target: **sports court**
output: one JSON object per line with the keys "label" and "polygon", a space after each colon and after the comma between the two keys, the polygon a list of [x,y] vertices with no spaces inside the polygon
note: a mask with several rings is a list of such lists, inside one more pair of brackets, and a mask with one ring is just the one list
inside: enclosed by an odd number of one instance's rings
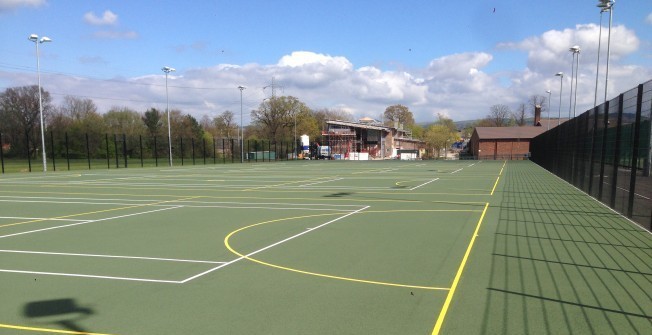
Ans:
{"label": "sports court", "polygon": [[472,334],[649,333],[652,329],[652,235],[530,161],[290,161],[284,162],[169,168],[143,168],[0,175],[0,334]]}

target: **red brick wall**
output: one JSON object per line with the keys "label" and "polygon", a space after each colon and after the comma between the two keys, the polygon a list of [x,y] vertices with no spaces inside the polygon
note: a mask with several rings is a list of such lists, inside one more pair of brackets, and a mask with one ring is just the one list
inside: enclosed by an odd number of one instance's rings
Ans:
{"label": "red brick wall", "polygon": [[496,159],[500,160],[505,159],[523,159],[529,151],[529,140],[520,140],[516,141],[512,140],[480,140],[478,144],[477,159]]}

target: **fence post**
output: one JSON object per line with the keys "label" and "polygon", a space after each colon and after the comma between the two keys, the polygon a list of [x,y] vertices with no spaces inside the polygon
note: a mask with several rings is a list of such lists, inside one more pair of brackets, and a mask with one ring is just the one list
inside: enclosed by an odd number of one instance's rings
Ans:
{"label": "fence post", "polygon": [[27,151],[28,167],[28,171],[31,172],[31,157],[29,141],[29,134],[26,130],[26,145]]}
{"label": "fence post", "polygon": [[4,174],[5,171],[4,164],[3,145],[2,138],[2,133],[0,133],[0,160],[2,173]]}
{"label": "fence post", "polygon": [[[106,152],[107,168],[108,169],[110,169],[110,163],[109,146],[108,133],[105,133]],[[90,163],[90,156],[89,158],[89,165]],[[88,141],[87,142],[88,144]]]}
{"label": "fence post", "polygon": [[[634,202],[636,188],[637,170],[641,138],[641,133],[640,129],[641,125],[642,108],[643,84],[638,84],[636,108],[635,125],[633,139],[634,137],[632,152],[632,157],[630,175],[630,184],[628,198],[627,217],[632,218],[633,214]],[[643,171],[645,177],[645,170],[644,172]]]}
{"label": "fence post", "polygon": [[126,138],[126,134],[123,133],[123,149],[124,167],[127,168],[128,166],[127,148]]}
{"label": "fence post", "polygon": [[139,135],[139,142],[140,154],[141,168],[144,167],[143,158],[143,148],[142,139],[142,135]]}
{"label": "fence post", "polygon": [[158,167],[158,161],[157,144],[157,139],[155,134],[154,139],[154,150],[155,166]]}
{"label": "fence post", "polygon": [[53,171],[56,171],[55,154],[54,142],[53,131],[50,132],[51,147],[52,157]]}
{"label": "fence post", "polygon": [[70,171],[70,165],[69,152],[69,148],[68,135],[66,131],[65,134],[65,140],[66,154],[66,158],[68,171]]}
{"label": "fence post", "polygon": [[191,154],[193,166],[195,165],[195,144],[194,137],[192,137],[191,140]]}
{"label": "fence post", "polygon": [[117,136],[118,135],[114,134],[114,143],[115,161],[116,169],[120,168],[119,167],[119,159],[118,155],[117,140]]}
{"label": "fence post", "polygon": [[203,160],[203,164],[206,165],[206,153],[205,140],[202,136],[202,150]]}
{"label": "fence post", "polygon": [[183,137],[180,137],[180,146],[181,160],[181,164],[183,167],[184,163],[184,152],[183,141]]}
{"label": "fence post", "polygon": [[89,145],[88,134],[89,133],[85,133],[86,149],[87,155],[87,159],[89,171],[91,168],[90,151]]}
{"label": "fence post", "polygon": [[216,162],[216,142],[214,137],[212,137],[213,153],[213,163],[215,166]]}
{"label": "fence post", "polygon": [[598,199],[602,202],[602,197],[604,181],[605,159],[605,155],[607,144],[608,118],[610,101],[607,101],[603,104],[604,106],[603,135],[602,133],[603,138],[602,143],[601,153],[600,158],[601,156],[600,165],[601,163],[600,172],[600,177],[598,193]]}
{"label": "fence post", "polygon": [[614,155],[612,163],[613,165],[613,169],[611,178],[610,182],[611,186],[610,193],[610,201],[609,206],[613,209],[615,209],[616,199],[616,195],[618,183],[618,172],[620,164],[620,152],[622,132],[622,120],[623,108],[624,94],[620,94],[618,97],[618,103],[616,133],[614,148]]}

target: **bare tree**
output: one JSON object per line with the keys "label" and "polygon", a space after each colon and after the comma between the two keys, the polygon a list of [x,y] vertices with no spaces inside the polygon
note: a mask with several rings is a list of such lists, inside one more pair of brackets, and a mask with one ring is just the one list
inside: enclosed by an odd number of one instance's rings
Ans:
{"label": "bare tree", "polygon": [[490,112],[487,118],[490,124],[496,127],[500,127],[509,126],[510,120],[512,113],[509,107],[505,105],[501,104],[497,104],[490,107]]}
{"label": "bare tree", "polygon": [[[12,145],[12,151],[19,153],[23,153],[27,149],[30,155],[34,156],[41,144],[39,128],[40,128],[39,103],[38,96],[39,90],[37,85],[7,88],[0,96],[0,132],[9,136],[9,141]],[[49,93],[41,88],[43,113],[44,120],[47,120],[52,109],[51,102],[51,98]],[[24,144],[26,136],[29,138],[29,144],[26,149]]]}
{"label": "bare tree", "polygon": [[213,123],[219,135],[228,139],[232,138],[235,133],[237,133],[238,128],[235,122],[235,116],[233,112],[227,110],[213,119]]}
{"label": "bare tree", "polygon": [[517,110],[513,115],[516,125],[521,126],[519,127],[525,126],[526,122],[526,116],[527,118],[525,104],[520,104]]}
{"label": "bare tree", "polygon": [[[534,115],[534,113],[536,106],[541,106],[542,108],[548,104],[547,101],[548,100],[546,97],[539,95],[532,95],[528,101],[528,109],[530,113],[530,115]],[[544,109],[548,110],[547,107]]]}

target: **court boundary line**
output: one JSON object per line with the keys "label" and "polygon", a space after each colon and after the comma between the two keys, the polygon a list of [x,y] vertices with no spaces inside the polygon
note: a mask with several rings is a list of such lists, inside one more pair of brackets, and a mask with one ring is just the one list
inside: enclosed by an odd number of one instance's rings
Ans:
{"label": "court boundary line", "polygon": [[14,329],[24,331],[44,332],[53,333],[63,334],[86,335],[110,335],[112,334],[104,333],[86,332],[74,331],[60,330],[56,329],[44,328],[32,327],[15,325],[3,324],[0,323],[0,328],[10,329]]}
{"label": "court boundary line", "polygon": [[52,252],[39,251],[19,250],[10,250],[0,249],[0,253],[6,253],[29,254],[45,255],[66,256],[93,257],[102,258],[134,259],[142,260],[161,261],[173,262],[192,263],[220,264],[224,263],[226,262],[220,261],[189,260],[187,259],[165,258],[134,256],[111,255],[91,254],[72,253]]}
{"label": "court boundary line", "polygon": [[85,274],[67,273],[52,272],[38,271],[18,270],[6,269],[0,269],[0,272],[5,273],[33,274],[38,275],[48,275],[53,276],[74,277],[89,278],[100,279],[107,279],[127,281],[147,282],[175,284],[181,284],[181,281],[168,280],[152,279],[145,278],[123,277],[114,276],[92,275]]}
{"label": "court boundary line", "polygon": [[432,330],[432,335],[437,335],[440,333],[443,322],[445,318],[453,297],[455,293],[460,280],[474,244],[480,228],[484,219],[487,210],[489,206],[489,202],[487,202],[480,218],[477,224],[470,242],[460,264],[444,303],[436,321],[433,331]]}
{"label": "court boundary line", "polygon": [[88,220],[65,225],[51,227],[21,232],[10,234],[4,235],[0,235],[0,239],[16,236],[39,232],[75,226],[91,223],[104,221],[134,216],[168,210],[181,208],[184,206],[174,206],[142,212],[128,214],[106,218],[97,219],[93,220]]}

